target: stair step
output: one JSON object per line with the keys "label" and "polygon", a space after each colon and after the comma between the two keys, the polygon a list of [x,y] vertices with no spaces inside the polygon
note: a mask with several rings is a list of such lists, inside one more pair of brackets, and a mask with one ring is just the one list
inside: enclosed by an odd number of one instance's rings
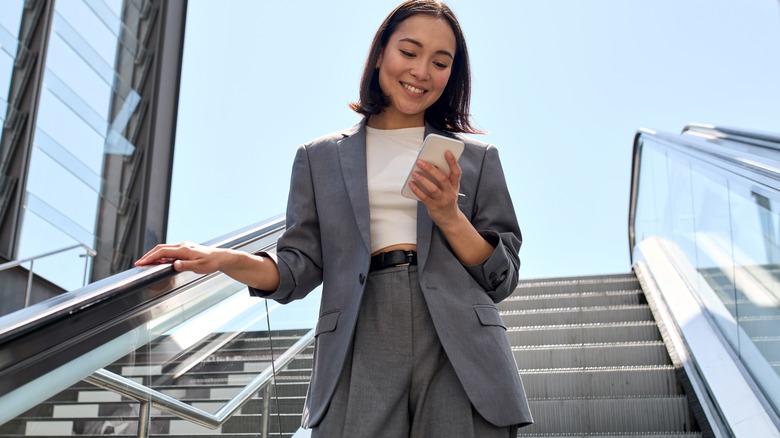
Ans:
{"label": "stair step", "polygon": [[[80,401],[47,401],[32,408],[18,417],[20,419],[55,418],[66,418],[71,417],[82,418],[86,416],[99,416],[106,415],[128,406],[135,402],[127,400],[109,402],[103,401],[88,402]],[[281,407],[289,406],[294,403],[296,407],[291,413],[299,413],[305,399],[308,384],[302,385],[294,391],[286,390],[281,387],[277,393],[272,390],[270,398],[274,412],[277,397]],[[211,413],[215,413],[225,405],[231,399],[224,397],[215,397],[209,398],[207,393],[205,397],[195,398],[179,397],[173,396],[182,402]],[[266,391],[262,391],[260,395],[250,400],[241,408],[241,412],[247,414],[260,414]],[[152,407],[153,416],[168,415]],[[216,392],[218,391],[206,388],[205,392]]]}
{"label": "stair step", "polygon": [[662,341],[653,342],[620,343],[600,344],[584,344],[516,347],[512,348],[518,366],[521,370],[530,369],[543,369],[589,367],[620,366],[665,365],[671,365],[668,353]]}
{"label": "stair step", "polygon": [[530,295],[513,295],[500,303],[500,310],[504,311],[557,308],[611,306],[646,304],[645,296],[641,294],[641,290],[621,290],[617,291],[548,294]]}
{"label": "stair step", "polygon": [[533,310],[502,312],[502,319],[508,327],[577,324],[622,322],[639,321],[653,321],[652,313],[648,305],[636,305],[634,306],[614,306],[579,308]]}
{"label": "stair step", "polygon": [[[111,422],[115,428],[125,434],[135,436],[137,428],[137,416],[123,417],[101,416],[63,419],[51,419],[47,418],[33,419],[15,419],[3,424],[0,430],[0,437],[17,435],[22,436],[64,436],[88,434],[97,434],[105,422]],[[150,430],[151,434],[164,434],[168,436],[200,436],[204,433],[209,434],[228,434],[249,433],[256,437],[261,430],[262,416],[258,414],[237,414],[230,418],[221,426],[215,429],[207,428],[188,421],[168,416],[158,416],[153,414]],[[300,412],[296,413],[272,413],[268,418],[269,430],[278,430],[280,424],[283,431],[296,431],[300,426]]]}
{"label": "stair step", "polygon": [[634,274],[622,274],[620,275],[613,275],[586,277],[574,277],[550,279],[546,279],[524,280],[519,282],[514,294],[525,295],[565,293],[573,293],[616,290],[631,290],[640,289],[640,285]]}
{"label": "stair step", "polygon": [[[193,368],[188,372],[195,372],[201,370],[242,370],[250,367],[253,371],[257,371],[257,367],[262,365],[270,366],[272,357],[278,357],[281,351],[275,349],[273,356],[269,350],[259,351],[250,350],[246,351],[233,351],[214,354],[203,360],[194,364]],[[157,374],[163,371],[171,371],[182,364],[186,364],[186,357],[163,363],[156,361],[149,361],[147,357],[139,356],[131,359],[126,357],[124,362],[116,362],[106,367],[110,371],[124,375],[132,375],[136,369],[145,373],[147,368]],[[310,361],[313,356],[313,349],[307,353],[305,349],[300,357],[290,363],[289,367],[297,367],[296,363]]]}
{"label": "stair step", "polygon": [[532,399],[573,398],[589,397],[594,398],[605,397],[660,396],[681,395],[681,390],[674,367],[670,365],[661,366],[615,367],[540,370],[523,371],[521,375],[527,396]]}
{"label": "stair step", "polygon": [[[204,350],[212,348],[209,342],[202,342],[194,344],[184,351],[179,345],[160,345],[151,347],[142,351],[135,351],[125,356],[114,362],[117,365],[121,365],[139,363],[155,363],[159,364],[176,363],[185,361],[194,356],[198,356],[202,354]],[[236,341],[231,341],[209,354],[210,359],[237,353],[243,353],[269,355],[271,350],[267,339],[265,343],[257,342],[246,345],[247,341],[238,342]],[[287,348],[296,341],[292,339],[273,343],[273,350]]]}
{"label": "stair step", "polygon": [[[154,344],[147,350],[133,352],[118,360],[115,364],[156,363],[178,362],[200,352],[199,346],[206,346],[214,339],[208,338],[190,348],[193,351],[182,351],[180,346],[174,342],[167,339]],[[238,352],[270,355],[271,347],[275,350],[290,348],[301,336],[281,336],[273,338],[272,342],[267,337],[239,338],[231,340],[214,353],[215,356],[223,356]]]}
{"label": "stair step", "polygon": [[529,402],[535,423],[521,430],[522,434],[539,433],[551,434],[570,433],[582,434],[597,433],[628,433],[640,431],[645,434],[654,433],[687,432],[697,430],[685,396],[673,396],[671,397],[653,397],[606,399],[579,399],[533,400]]}
{"label": "stair step", "polygon": [[593,343],[646,341],[662,341],[661,335],[655,323],[651,321],[640,321],[637,322],[599,323],[518,327],[510,327],[507,332],[511,344],[518,346]]}

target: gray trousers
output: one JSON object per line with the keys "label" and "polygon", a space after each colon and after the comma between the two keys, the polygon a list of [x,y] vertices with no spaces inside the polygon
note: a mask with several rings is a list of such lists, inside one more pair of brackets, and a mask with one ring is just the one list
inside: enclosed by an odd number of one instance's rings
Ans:
{"label": "gray trousers", "polygon": [[312,430],[312,438],[437,438],[442,437],[465,438],[517,438],[517,427],[497,427],[484,420],[472,406],[439,341],[418,281],[416,266],[390,268],[370,273],[359,315],[351,353],[346,362],[333,398],[322,422]]}

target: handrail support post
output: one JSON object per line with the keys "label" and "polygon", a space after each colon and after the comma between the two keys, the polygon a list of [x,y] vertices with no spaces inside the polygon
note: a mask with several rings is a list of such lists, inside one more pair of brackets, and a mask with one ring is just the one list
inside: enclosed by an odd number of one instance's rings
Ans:
{"label": "handrail support post", "polygon": [[27,284],[26,286],[24,299],[23,308],[27,308],[30,303],[32,285],[33,277],[33,272],[34,260],[30,260],[30,268],[28,272]]}
{"label": "handrail support post", "polygon": [[150,429],[151,419],[151,410],[150,401],[141,401],[140,405],[138,421],[138,427],[137,438],[148,438]]}
{"label": "handrail support post", "polygon": [[263,396],[262,412],[261,427],[262,438],[267,438],[268,436],[270,408],[269,410],[271,392],[270,387],[272,385],[266,385]]}

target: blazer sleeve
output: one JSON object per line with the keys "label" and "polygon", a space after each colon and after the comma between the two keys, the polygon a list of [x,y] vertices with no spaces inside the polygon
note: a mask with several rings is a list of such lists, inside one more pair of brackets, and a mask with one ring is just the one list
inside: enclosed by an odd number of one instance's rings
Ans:
{"label": "blazer sleeve", "polygon": [[249,287],[250,295],[276,300],[283,304],[304,297],[322,282],[322,253],[319,222],[316,205],[315,194],[308,151],[304,145],[297,150],[293,166],[286,215],[286,229],[277,242],[277,249],[275,253],[258,253],[272,258],[276,262],[280,276],[280,284],[276,291],[264,291]]}
{"label": "blazer sleeve", "polygon": [[518,274],[520,265],[519,252],[522,241],[522,237],[497,150],[494,146],[488,145],[486,150],[479,176],[475,197],[475,209],[471,222],[480,234],[494,247],[494,251],[482,264],[464,267],[470,274],[485,290],[494,302],[498,303],[513,293],[518,282]]}

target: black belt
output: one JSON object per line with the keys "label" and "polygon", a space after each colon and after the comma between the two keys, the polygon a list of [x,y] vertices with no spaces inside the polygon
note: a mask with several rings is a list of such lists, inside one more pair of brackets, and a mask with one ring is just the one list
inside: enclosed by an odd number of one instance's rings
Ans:
{"label": "black belt", "polygon": [[396,266],[400,266],[417,265],[417,255],[415,250],[395,250],[381,253],[371,257],[370,268],[369,272]]}

